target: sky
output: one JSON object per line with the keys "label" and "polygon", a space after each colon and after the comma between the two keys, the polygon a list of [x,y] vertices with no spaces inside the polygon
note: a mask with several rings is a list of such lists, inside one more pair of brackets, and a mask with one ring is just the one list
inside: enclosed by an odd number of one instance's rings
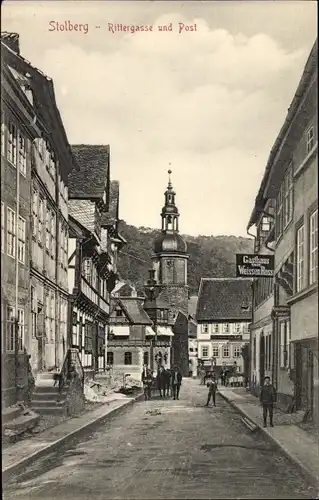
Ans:
{"label": "sky", "polygon": [[[315,1],[183,1],[61,1],[5,1],[2,6],[2,30],[20,33],[20,54],[53,79],[57,101],[70,144],[109,144],[111,149],[111,178],[120,180],[120,217],[131,225],[161,228],[160,214],[168,179],[167,169],[172,169],[172,181],[180,214],[180,233],[195,235],[227,235],[246,236],[246,229],[269,154],[285,118],[309,54],[317,35],[317,8]],[[111,31],[108,24],[153,26],[153,31],[135,32]],[[56,23],[85,24],[81,31],[58,31]],[[157,27],[171,24],[173,31],[159,31]],[[179,32],[181,22],[185,28]],[[186,26],[194,29],[186,31]]]}

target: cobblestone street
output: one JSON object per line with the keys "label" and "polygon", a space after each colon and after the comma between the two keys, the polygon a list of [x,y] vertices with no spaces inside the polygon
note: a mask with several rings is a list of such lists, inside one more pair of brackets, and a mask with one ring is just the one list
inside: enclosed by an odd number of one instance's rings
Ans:
{"label": "cobblestone street", "polygon": [[258,434],[250,432],[242,423],[238,414],[221,397],[217,397],[217,408],[205,408],[206,388],[199,386],[198,381],[184,380],[179,401],[154,399],[148,402],[137,403],[123,414],[115,417],[96,429],[91,435],[72,443],[68,447],[41,459],[5,486],[4,499],[64,500],[111,499],[158,499],[261,498],[316,498],[317,492],[308,486],[288,460],[271,444]]}

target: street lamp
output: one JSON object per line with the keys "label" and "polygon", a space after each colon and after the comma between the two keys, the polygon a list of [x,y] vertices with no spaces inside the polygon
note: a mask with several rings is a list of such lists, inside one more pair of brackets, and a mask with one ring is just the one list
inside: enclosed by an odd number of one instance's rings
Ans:
{"label": "street lamp", "polygon": [[154,330],[155,334],[154,339],[151,340],[151,370],[154,371],[154,348],[157,342],[157,314],[156,299],[159,295],[162,289],[160,285],[158,285],[155,279],[155,270],[151,269],[149,271],[149,278],[145,287],[145,292],[147,299],[149,302],[147,309],[150,309],[150,316],[153,321]]}

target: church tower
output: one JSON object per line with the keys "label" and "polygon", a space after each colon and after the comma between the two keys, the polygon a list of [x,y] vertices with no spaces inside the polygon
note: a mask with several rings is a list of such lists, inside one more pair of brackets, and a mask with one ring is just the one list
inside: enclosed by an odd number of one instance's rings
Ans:
{"label": "church tower", "polygon": [[173,362],[179,364],[182,370],[184,376],[188,376],[188,301],[189,289],[187,279],[187,265],[189,257],[187,253],[187,244],[179,234],[179,213],[175,201],[176,194],[172,187],[171,176],[172,171],[168,169],[169,179],[168,186],[165,192],[165,203],[162,209],[161,214],[162,223],[161,234],[155,239],[154,244],[153,267],[155,271],[155,279],[162,289],[160,296],[169,306],[169,316],[170,322],[173,326],[174,337],[173,340],[173,353],[172,351]]}

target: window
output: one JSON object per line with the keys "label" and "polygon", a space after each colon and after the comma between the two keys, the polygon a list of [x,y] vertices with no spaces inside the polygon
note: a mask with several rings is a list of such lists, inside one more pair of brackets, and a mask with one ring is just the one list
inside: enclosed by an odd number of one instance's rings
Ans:
{"label": "window", "polygon": [[249,333],[249,323],[244,323],[243,328],[243,333]]}
{"label": "window", "polygon": [[229,347],[227,344],[223,346],[222,350],[223,356],[224,358],[228,358],[229,356]]}
{"label": "window", "polygon": [[217,334],[219,333],[219,324],[213,324],[212,327],[212,333]]}
{"label": "window", "polygon": [[239,323],[235,323],[234,326],[234,330],[233,330],[235,334],[241,333],[241,324]]}
{"label": "window", "polygon": [[7,210],[7,252],[9,256],[14,257],[15,257],[16,245],[16,216],[15,212],[8,207]]}
{"label": "window", "polygon": [[276,232],[276,236],[277,240],[281,235],[283,230],[283,186],[281,186],[276,201],[276,229],[275,227]]}
{"label": "window", "polygon": [[46,216],[46,249],[50,254],[51,232],[51,213],[49,209],[47,207]]}
{"label": "window", "polygon": [[1,202],[1,252],[4,252],[5,250],[5,209],[4,204],[5,203]]}
{"label": "window", "polygon": [[18,309],[18,348],[21,352],[22,351],[24,347],[25,335],[25,323],[24,310],[22,309]]}
{"label": "window", "polygon": [[217,345],[213,345],[212,348],[212,356],[214,357],[218,357],[219,355],[219,346]]}
{"label": "window", "polygon": [[149,363],[149,354],[148,352],[144,352],[143,358],[143,362],[145,366],[146,364],[148,367]]}
{"label": "window", "polygon": [[261,225],[261,231],[264,232],[269,232],[271,227],[271,218],[267,216],[265,216],[262,218]]}
{"label": "window", "polygon": [[108,351],[107,354],[107,365],[111,366],[112,365],[114,364],[114,353],[110,351]]}
{"label": "window", "polygon": [[309,283],[310,285],[318,281],[318,209],[310,216],[309,227],[310,236],[309,247]]}
{"label": "window", "polygon": [[228,323],[224,323],[223,326],[223,333],[229,333],[230,329],[229,325]]}
{"label": "window", "polygon": [[289,320],[285,320],[280,323],[280,367],[283,368],[287,368],[288,366],[289,361],[289,357],[290,331],[290,322]]}
{"label": "window", "polygon": [[306,132],[306,150],[307,154],[313,149],[314,145],[314,129],[313,124]]}
{"label": "window", "polygon": [[89,259],[85,259],[84,258],[82,267],[83,271],[83,275],[86,280],[90,283],[91,281],[91,260]]}
{"label": "window", "polygon": [[6,350],[9,352],[13,352],[15,349],[15,312],[14,308],[8,306],[7,311],[7,335]]}
{"label": "window", "polygon": [[69,235],[68,233],[68,229],[67,226],[64,230],[64,266],[67,271],[68,268],[68,239]]}
{"label": "window", "polygon": [[55,157],[53,152],[49,150],[49,147],[47,150],[47,168],[49,173],[51,177],[55,180],[56,176],[56,166]]}
{"label": "window", "polygon": [[51,255],[54,260],[56,253],[56,217],[55,213],[51,212],[50,227],[50,245]]}
{"label": "window", "polygon": [[233,349],[233,356],[237,358],[239,358],[241,355],[241,346],[237,346],[235,345]]}
{"label": "window", "polygon": [[20,173],[24,176],[26,176],[27,166],[27,145],[25,137],[20,133],[19,134],[19,147],[18,164]]}
{"label": "window", "polygon": [[15,166],[16,166],[17,156],[17,130],[14,124],[10,122],[8,128],[8,137],[7,156],[8,160]]}
{"label": "window", "polygon": [[38,224],[38,194],[36,190],[34,188],[32,196],[32,233],[35,238],[37,236]]}
{"label": "window", "polygon": [[54,292],[48,292],[47,296],[46,297],[46,330],[47,336],[51,342],[54,341],[55,337],[55,296]]}
{"label": "window", "polygon": [[284,197],[283,204],[283,224],[284,230],[290,222],[292,218],[293,208],[293,184],[292,163],[290,165],[284,179],[284,189],[283,193]]}
{"label": "window", "polygon": [[6,127],[5,124],[5,117],[3,111],[1,114],[1,154],[4,155],[5,155],[5,139],[6,141],[5,132]]}
{"label": "window", "polygon": [[297,263],[296,261],[297,266],[296,285],[296,290],[297,292],[301,291],[304,287],[304,225],[302,225],[297,231],[297,248],[296,257]]}
{"label": "window", "polygon": [[42,245],[43,243],[43,236],[44,216],[44,201],[40,196],[39,198],[39,203],[38,222],[38,240]]}
{"label": "window", "polygon": [[25,263],[25,252],[26,232],[26,224],[25,220],[21,217],[19,215],[18,224],[18,258],[21,263]]}
{"label": "window", "polygon": [[203,334],[207,334],[208,332],[208,325],[206,324],[202,324],[202,332]]}
{"label": "window", "polygon": [[124,364],[127,365],[132,365],[132,353],[130,352],[125,352],[124,355]]}
{"label": "window", "polygon": [[37,302],[36,289],[32,285],[31,290],[31,329],[32,337],[36,338],[37,320]]}
{"label": "window", "polygon": [[202,357],[208,357],[208,346],[202,346]]}

